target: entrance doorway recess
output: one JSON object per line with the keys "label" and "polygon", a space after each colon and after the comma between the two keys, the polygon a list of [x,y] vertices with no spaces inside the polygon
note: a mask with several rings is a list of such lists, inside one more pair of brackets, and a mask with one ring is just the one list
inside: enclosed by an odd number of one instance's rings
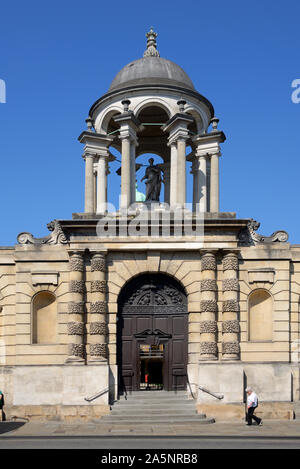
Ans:
{"label": "entrance doorway recess", "polygon": [[156,390],[185,390],[187,382],[187,344],[188,320],[186,295],[182,286],[171,277],[161,274],[143,274],[132,279],[121,291],[118,302],[117,341],[117,356],[119,388],[119,392],[143,390],[147,391]]}

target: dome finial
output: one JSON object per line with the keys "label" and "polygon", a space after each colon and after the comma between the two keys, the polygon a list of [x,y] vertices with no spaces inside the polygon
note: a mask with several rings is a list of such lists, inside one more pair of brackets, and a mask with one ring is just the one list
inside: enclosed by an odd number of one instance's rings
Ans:
{"label": "dome finial", "polygon": [[160,57],[160,55],[157,49],[157,45],[156,41],[157,33],[155,33],[152,27],[151,27],[149,32],[146,34],[147,42],[147,48],[145,52],[144,53],[144,57]]}

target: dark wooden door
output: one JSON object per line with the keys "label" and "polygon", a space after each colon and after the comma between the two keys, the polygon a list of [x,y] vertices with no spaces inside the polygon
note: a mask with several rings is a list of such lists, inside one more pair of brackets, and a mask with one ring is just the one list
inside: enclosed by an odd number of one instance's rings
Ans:
{"label": "dark wooden door", "polygon": [[118,351],[117,358],[119,374],[119,389],[128,391],[140,389],[140,344],[163,344],[163,385],[165,390],[186,389],[187,377],[187,345],[188,323],[186,296],[181,286],[172,279],[166,276],[145,274],[129,283],[120,296],[117,329]]}

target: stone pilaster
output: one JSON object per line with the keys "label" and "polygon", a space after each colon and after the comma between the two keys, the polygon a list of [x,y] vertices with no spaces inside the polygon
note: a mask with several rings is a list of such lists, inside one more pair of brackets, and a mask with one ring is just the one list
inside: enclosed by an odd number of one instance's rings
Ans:
{"label": "stone pilaster", "polygon": [[92,273],[91,290],[90,319],[89,324],[89,356],[88,363],[102,362],[107,360],[107,342],[106,303],[107,282],[106,281],[106,254],[97,252],[91,254],[91,275]]}
{"label": "stone pilaster", "polygon": [[85,364],[85,353],[84,336],[85,332],[84,315],[84,296],[85,292],[84,269],[84,259],[82,251],[72,251],[70,254],[69,267],[70,271],[69,280],[69,288],[71,299],[68,305],[68,313],[69,311],[67,329],[69,339],[68,344],[68,357],[65,363],[81,364]]}
{"label": "stone pilaster", "polygon": [[238,316],[239,308],[238,297],[239,293],[238,270],[238,253],[234,252],[229,252],[223,256],[223,282],[222,286],[223,294],[223,304],[222,309],[223,313],[222,330],[223,335],[222,346],[222,360],[239,360],[239,356],[240,352],[239,347],[239,323]]}
{"label": "stone pilaster", "polygon": [[201,310],[200,333],[200,360],[217,360],[217,323],[216,319],[217,311],[217,290],[216,273],[217,267],[215,254],[212,252],[206,252],[202,255],[201,262],[201,281],[200,285],[201,293],[200,312]]}

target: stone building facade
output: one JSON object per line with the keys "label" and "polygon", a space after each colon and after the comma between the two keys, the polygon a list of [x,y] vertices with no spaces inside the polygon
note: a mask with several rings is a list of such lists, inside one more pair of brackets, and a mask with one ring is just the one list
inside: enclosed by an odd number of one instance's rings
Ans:
{"label": "stone building facade", "polygon": [[[147,47],[143,58],[129,64],[117,74],[108,92],[93,105],[86,121],[89,128],[78,137],[84,146],[85,174],[85,213],[74,213],[71,220],[55,220],[48,225],[50,234],[44,238],[36,238],[29,233],[20,233],[14,247],[0,247],[0,383],[6,398],[6,414],[49,419],[57,418],[89,420],[110,413],[109,405],[120,393],[143,389],[147,367],[161,388],[171,392],[181,388],[196,399],[199,412],[218,418],[243,419],[245,404],[245,386],[252,385],[260,396],[260,410],[266,418],[294,418],[299,400],[299,352],[300,246],[289,244],[287,232],[279,231],[268,237],[258,233],[259,223],[251,219],[237,219],[234,214],[219,211],[219,168],[220,146],[225,140],[210,102],[196,91],[190,79],[178,65],[160,57],[156,47],[156,34],[151,30],[147,35]],[[135,202],[136,157],[145,153],[160,155],[165,202]],[[114,212],[109,211],[107,204],[109,164],[115,157],[110,150],[111,146],[122,154],[120,208]],[[191,211],[186,208],[186,172],[189,163],[193,177],[193,198]],[[197,224],[201,228],[197,236],[193,230]]]}

